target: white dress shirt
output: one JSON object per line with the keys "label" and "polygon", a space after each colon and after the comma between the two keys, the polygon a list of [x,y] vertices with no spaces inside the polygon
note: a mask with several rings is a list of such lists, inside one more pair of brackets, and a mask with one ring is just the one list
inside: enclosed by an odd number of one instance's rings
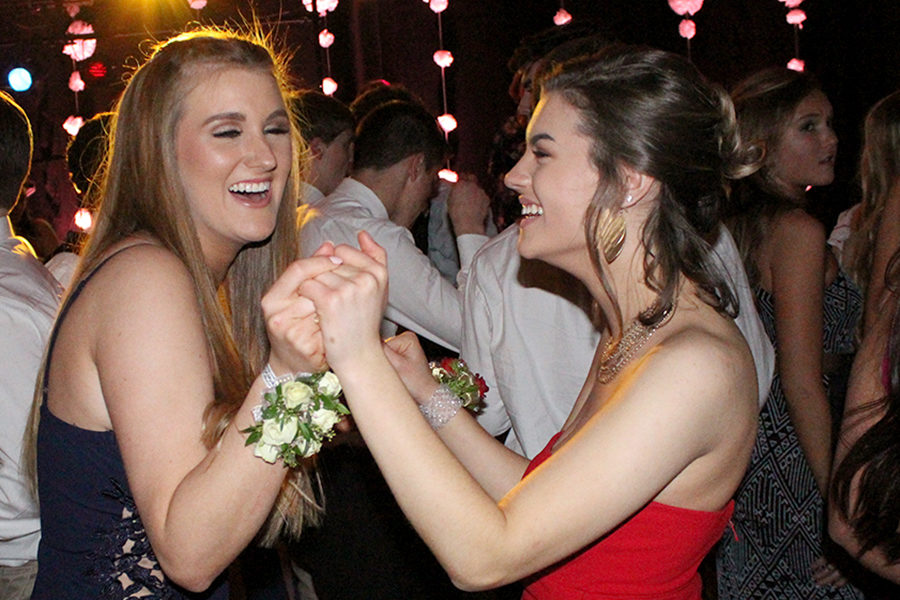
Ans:
{"label": "white dress shirt", "polygon": [[[395,333],[398,326],[402,326],[454,351],[460,347],[462,325],[460,292],[449,282],[417,247],[409,230],[391,221],[383,204],[373,191],[358,181],[348,177],[344,179],[335,191],[320,201],[311,203],[300,233],[302,256],[310,256],[324,241],[357,246],[357,233],[364,229],[386,250],[389,276],[389,297],[381,332],[387,338]],[[457,243],[461,264],[461,273],[465,272],[476,251],[486,240],[488,236],[469,234],[458,236]]]}
{"label": "white dress shirt", "polygon": [[62,289],[52,275],[36,258],[21,238],[15,237],[8,217],[0,217],[0,357],[0,485],[0,566],[15,567],[36,559],[40,530],[38,506],[30,494],[20,466],[23,438],[33,399],[37,374],[40,367],[45,344],[57,310]]}
{"label": "white dress shirt", "polygon": [[[478,416],[479,423],[494,436],[510,430],[505,442],[509,448],[532,459],[562,427],[579,395],[601,336],[589,318],[591,299],[583,284],[564,272],[541,262],[521,259],[517,251],[518,227],[510,227],[483,246],[473,259],[465,286],[463,332],[461,356],[473,370],[483,376],[490,388],[486,398],[486,407]],[[754,301],[733,238],[722,227],[715,248],[730,275],[740,303],[740,313],[736,321],[747,341],[756,364],[760,403],[765,401],[774,371],[774,352],[756,311]]]}

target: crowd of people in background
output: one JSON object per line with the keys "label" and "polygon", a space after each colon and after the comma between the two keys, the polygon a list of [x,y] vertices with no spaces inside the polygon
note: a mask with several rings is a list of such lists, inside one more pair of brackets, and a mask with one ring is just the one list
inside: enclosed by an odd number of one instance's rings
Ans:
{"label": "crowd of people in background", "polygon": [[[401,84],[373,81],[348,105],[314,90],[293,89],[287,66],[264,32],[197,28],[159,43],[127,84],[116,106],[86,122],[66,151],[72,185],[95,219],[89,234],[73,233],[61,244],[40,224],[21,219],[33,147],[29,115],[0,91],[0,438],[0,600],[82,598],[242,598],[261,600],[422,599],[717,598],[895,598],[900,567],[900,91],[877,102],[865,118],[859,168],[861,201],[842,214],[831,232],[811,211],[809,189],[831,185],[838,153],[832,105],[815,76],[778,67],[752,74],[726,92],[683,57],[562,27],[526,38],[509,63],[514,114],[499,127],[484,176],[462,173],[454,183],[437,177],[451,156],[446,137],[424,103]],[[291,468],[262,459],[246,441],[262,398],[295,373],[336,373],[351,413],[316,455]],[[459,356],[486,380],[488,390],[474,413],[434,378],[429,360]]]}

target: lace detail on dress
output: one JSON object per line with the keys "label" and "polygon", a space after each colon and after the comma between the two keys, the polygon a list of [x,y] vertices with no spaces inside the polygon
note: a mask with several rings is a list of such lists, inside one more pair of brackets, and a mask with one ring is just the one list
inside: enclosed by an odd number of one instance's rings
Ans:
{"label": "lace detail on dress", "polygon": [[166,584],[165,576],[151,547],[143,524],[139,516],[132,495],[117,481],[111,478],[113,489],[104,490],[103,494],[123,505],[121,519],[108,530],[96,532],[97,549],[89,555],[92,566],[87,575],[100,584],[100,600],[170,600],[176,597],[171,587]]}

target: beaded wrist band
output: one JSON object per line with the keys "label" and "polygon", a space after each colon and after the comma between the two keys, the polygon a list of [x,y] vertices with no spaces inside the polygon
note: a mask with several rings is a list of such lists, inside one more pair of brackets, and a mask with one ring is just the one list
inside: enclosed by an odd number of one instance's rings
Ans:
{"label": "beaded wrist band", "polygon": [[419,406],[420,411],[433,429],[438,430],[448,423],[459,411],[464,402],[450,390],[447,386],[442,384],[433,393],[427,402]]}
{"label": "beaded wrist band", "polygon": [[[271,366],[267,363],[262,372],[261,377],[266,388],[267,389],[274,389],[280,384],[294,381],[295,377],[296,376],[289,373],[280,376],[276,376]],[[297,373],[296,377],[308,376],[310,373]]]}

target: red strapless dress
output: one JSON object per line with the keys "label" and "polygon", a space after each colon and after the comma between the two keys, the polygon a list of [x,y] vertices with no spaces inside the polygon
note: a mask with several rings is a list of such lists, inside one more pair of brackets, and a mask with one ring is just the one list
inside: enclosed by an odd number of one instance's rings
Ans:
{"label": "red strapless dress", "polygon": [[[702,584],[697,570],[701,561],[720,538],[733,510],[733,500],[721,510],[714,512],[698,511],[652,502],[597,542],[539,575],[525,589],[522,600],[584,600],[617,599],[700,600]],[[526,475],[547,459],[557,438],[558,433],[533,460],[526,471]]]}

